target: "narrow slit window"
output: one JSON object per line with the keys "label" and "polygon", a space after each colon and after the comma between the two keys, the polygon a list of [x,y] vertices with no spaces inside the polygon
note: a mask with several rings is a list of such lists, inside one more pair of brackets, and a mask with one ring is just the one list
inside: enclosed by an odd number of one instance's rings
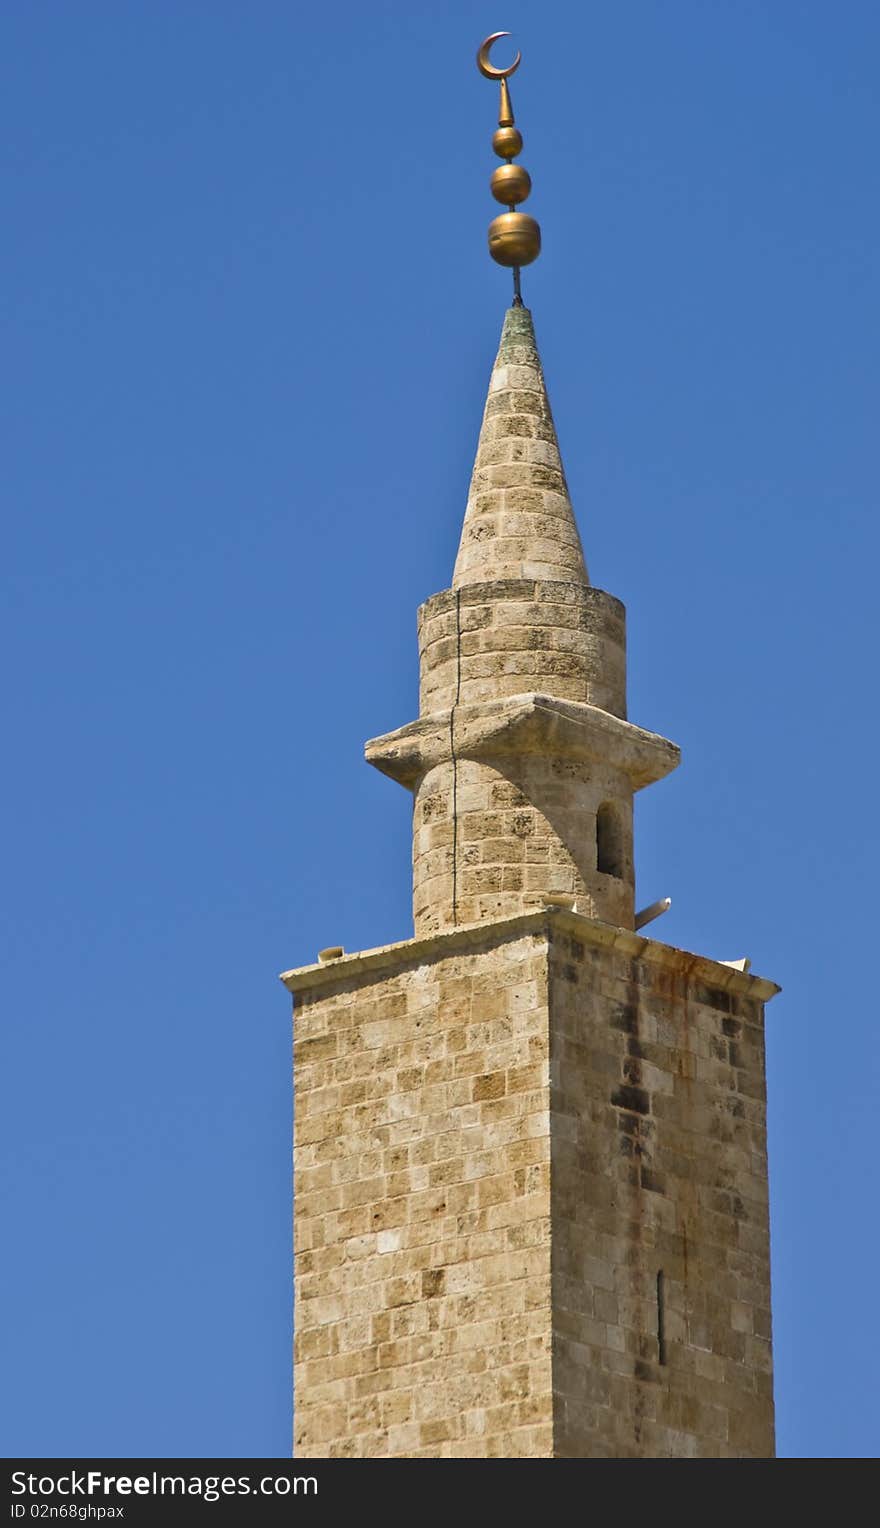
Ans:
{"label": "narrow slit window", "polygon": [[623,878],[623,853],[622,834],[619,815],[614,805],[610,803],[603,803],[598,810],[596,822],[597,868],[599,872],[619,878]]}
{"label": "narrow slit window", "polygon": [[665,1305],[665,1276],[663,1271],[659,1270],[657,1275],[656,1287],[657,1291],[657,1328],[658,1360],[661,1365],[666,1365]]}

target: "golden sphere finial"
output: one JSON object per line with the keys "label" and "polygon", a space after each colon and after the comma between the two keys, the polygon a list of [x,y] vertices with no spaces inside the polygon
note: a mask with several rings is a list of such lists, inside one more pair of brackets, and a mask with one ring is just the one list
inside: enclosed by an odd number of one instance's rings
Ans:
{"label": "golden sphere finial", "polygon": [[531,179],[525,168],[510,162],[495,169],[490,180],[490,189],[495,199],[504,205],[510,207],[525,201],[531,191]]}
{"label": "golden sphere finial", "polygon": [[488,240],[490,255],[498,264],[518,270],[521,266],[532,263],[540,254],[541,246],[540,228],[536,220],[523,213],[508,211],[495,218],[489,225]]}
{"label": "golden sphere finial", "polygon": [[491,176],[490,187],[492,194],[507,210],[493,220],[489,228],[489,253],[496,262],[514,270],[514,305],[522,305],[519,282],[520,267],[535,260],[541,249],[540,227],[534,219],[516,209],[531,193],[531,179],[525,168],[512,162],[522,149],[523,139],[515,124],[508,79],[520,65],[521,53],[517,51],[513,63],[504,69],[492,65],[489,57],[492,47],[500,38],[510,36],[510,32],[496,32],[484,40],[477,53],[477,67],[484,77],[500,81],[499,124],[492,141],[494,152],[507,163],[498,167]]}
{"label": "golden sphere finial", "polygon": [[522,136],[516,127],[511,125],[498,128],[493,136],[492,143],[494,151],[500,158],[510,160],[522,151],[523,141]]}

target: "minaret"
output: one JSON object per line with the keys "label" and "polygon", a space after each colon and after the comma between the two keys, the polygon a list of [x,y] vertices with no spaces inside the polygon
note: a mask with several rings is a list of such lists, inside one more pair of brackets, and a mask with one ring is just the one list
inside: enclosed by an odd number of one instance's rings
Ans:
{"label": "minaret", "polygon": [[329,948],[318,963],[283,977],[295,998],[296,1453],[310,1457],[769,1457],[773,1453],[762,1005],[778,988],[737,966],[690,954],[639,935],[634,899],[633,794],[676,768],[677,746],[627,720],[624,606],[590,583],[561,459],[530,312],[522,304],[520,270],[540,253],[539,225],[517,209],[530,191],[507,78],[488,58],[497,33],[480,48],[479,66],[502,90],[492,192],[507,208],[489,227],[490,254],[514,272],[514,292],[491,377],[451,586],[419,609],[420,701],[418,720],[366,745],[367,761],[413,792],[414,940],[353,956]]}

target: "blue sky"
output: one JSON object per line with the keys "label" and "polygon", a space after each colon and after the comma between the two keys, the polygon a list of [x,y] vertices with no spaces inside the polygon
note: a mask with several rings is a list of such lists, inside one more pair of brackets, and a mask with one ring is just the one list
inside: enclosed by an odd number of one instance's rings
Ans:
{"label": "blue sky", "polygon": [[484,251],[496,93],[473,67],[480,38],[508,26],[526,55],[512,91],[546,251],[525,276],[591,575],[629,606],[631,718],[681,744],[683,766],[638,803],[639,901],[672,895],[661,938],[722,959],[744,955],[785,989],[767,1011],[778,1451],[796,1457],[876,1456],[878,1222],[873,1164],[878,1064],[876,969],[878,447],[878,9],[864,0],[505,5],[340,2],[332,12],[266,0],[110,0],[36,6],[17,0],[0,17],[5,309],[3,630],[4,1074],[3,1453],[40,1456],[285,1456],[290,1439],[289,1003],[276,975],[334,942],[361,949],[411,933],[408,797],[362,762],[362,742],[417,712],[416,604],[449,583],[486,382],[508,297],[508,280]]}

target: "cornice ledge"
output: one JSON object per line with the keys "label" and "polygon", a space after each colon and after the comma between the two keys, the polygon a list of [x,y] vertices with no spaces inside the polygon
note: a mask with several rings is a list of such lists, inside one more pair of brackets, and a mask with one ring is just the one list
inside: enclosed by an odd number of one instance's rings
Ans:
{"label": "cornice ledge", "polygon": [[680,763],[680,751],[675,743],[588,703],[565,701],[535,692],[429,714],[395,731],[369,741],[365,746],[366,761],[411,790],[428,770],[451,756],[453,744],[456,757],[480,758],[488,754],[543,754],[612,764],[629,776],[635,791],[668,775]]}
{"label": "cornice ledge", "polygon": [[420,964],[451,953],[509,941],[528,936],[548,936],[564,931],[585,944],[612,948],[623,954],[694,978],[714,987],[766,1003],[781,990],[778,984],[756,975],[746,974],[720,962],[562,908],[541,908],[509,918],[464,925],[425,937],[402,941],[283,972],[279,978],[291,994],[338,984],[405,965]]}

